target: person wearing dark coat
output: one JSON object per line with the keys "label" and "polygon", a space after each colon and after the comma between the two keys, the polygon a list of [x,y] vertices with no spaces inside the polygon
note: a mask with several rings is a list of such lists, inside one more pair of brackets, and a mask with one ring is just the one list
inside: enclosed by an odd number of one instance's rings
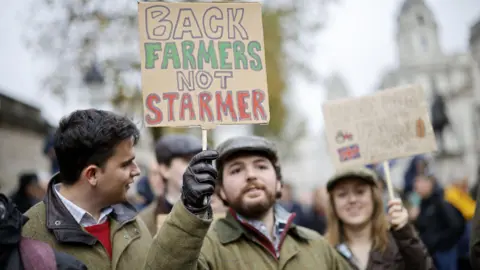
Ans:
{"label": "person wearing dark coat", "polygon": [[[192,135],[184,134],[170,134],[164,136],[157,141],[155,148],[155,152],[159,176],[157,180],[150,179],[150,186],[155,196],[154,200],[147,206],[140,211],[139,216],[147,226],[152,236],[156,234],[159,225],[157,217],[160,215],[168,214],[172,209],[175,202],[180,198],[182,187],[182,176],[185,171],[190,160],[194,155],[202,151],[202,143],[200,139]],[[163,193],[155,189],[156,181],[162,181],[164,185]]]}
{"label": "person wearing dark coat", "polygon": [[294,199],[293,192],[293,187],[292,185],[288,183],[284,183],[282,187],[282,195],[280,199],[279,200],[279,204],[283,207],[289,212],[291,213],[295,213],[295,216],[293,222],[294,223],[301,226],[304,226],[304,223],[307,222],[306,217],[306,213],[304,213],[304,210],[302,206],[299,202]]}
{"label": "person wearing dark coat", "polygon": [[70,255],[53,250],[48,244],[38,241],[22,237],[21,235],[22,227],[28,220],[18,209],[5,195],[0,194],[0,270],[26,270],[30,269],[45,270],[84,270],[88,269],[85,265]]}
{"label": "person wearing dark coat", "polygon": [[[474,216],[471,222],[471,234],[469,246],[469,254],[470,262],[472,269],[480,269],[480,209],[479,205],[480,201],[480,193],[478,183],[478,179],[477,181],[476,187],[477,189],[475,193],[476,197],[476,207]],[[480,176],[480,169],[479,174]]]}
{"label": "person wearing dark coat", "polygon": [[313,203],[311,208],[307,212],[306,210],[302,223],[298,225],[300,225],[315,231],[322,235],[324,235],[326,231],[327,222],[326,215],[326,209],[328,202],[328,194],[326,188],[322,187],[316,189],[313,196]]}
{"label": "person wearing dark coat", "polygon": [[13,202],[17,207],[20,212],[24,213],[30,209],[34,205],[42,199],[45,193],[45,191],[41,188],[37,174],[33,172],[26,172],[21,174],[20,174],[18,182],[18,187],[16,191],[12,194],[11,198]]}
{"label": "person wearing dark coat", "polygon": [[155,197],[155,196],[150,186],[148,176],[142,176],[138,182],[137,185],[137,193],[145,200],[140,205],[136,205],[137,210],[140,211],[152,203]]}
{"label": "person wearing dark coat", "polygon": [[409,164],[409,165],[405,172],[404,177],[404,188],[403,190],[404,194],[408,196],[413,191],[414,187],[414,182],[417,175],[424,174],[425,172],[426,167],[428,166],[428,162],[426,160],[424,156],[420,155],[413,157]]}
{"label": "person wearing dark coat", "polygon": [[464,232],[466,223],[461,213],[452,205],[445,200],[444,201],[443,190],[438,184],[433,175],[425,176],[417,176],[415,183],[415,191],[421,196],[420,210],[418,215],[415,219],[415,225],[423,242],[434,259],[437,269],[442,270],[457,270],[457,245]]}
{"label": "person wearing dark coat", "polygon": [[49,159],[50,163],[50,172],[52,175],[58,172],[59,171],[59,167],[55,152],[53,145],[54,145],[54,131],[51,131],[45,138],[43,150],[43,154]]}

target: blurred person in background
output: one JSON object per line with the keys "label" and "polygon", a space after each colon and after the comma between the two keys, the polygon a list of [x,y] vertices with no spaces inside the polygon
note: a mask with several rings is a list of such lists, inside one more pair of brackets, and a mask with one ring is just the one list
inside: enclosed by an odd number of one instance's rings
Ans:
{"label": "blurred person in background", "polygon": [[148,170],[148,175],[143,176],[137,183],[137,191],[139,195],[143,200],[138,206],[137,204],[137,209],[140,211],[152,203],[155,199],[155,198],[163,196],[165,187],[164,186],[164,182],[162,178],[161,180],[161,175],[159,170],[159,166],[157,161],[152,161]]}
{"label": "blurred person in background", "polygon": [[50,172],[52,175],[58,172],[59,170],[58,162],[56,157],[53,143],[55,131],[52,131],[46,136],[44,144],[43,153],[48,159],[50,162]]}
{"label": "blurred person in background", "polygon": [[283,183],[282,191],[282,195],[278,202],[281,206],[285,208],[288,212],[296,214],[294,220],[292,221],[296,224],[303,226],[303,225],[306,221],[305,219],[304,210],[301,204],[295,200],[294,195],[294,187],[289,183]]}
{"label": "blurred person in background", "polygon": [[18,184],[17,190],[13,193],[11,197],[13,202],[22,213],[24,213],[30,209],[34,205],[43,199],[45,195],[45,189],[43,189],[41,185],[36,172],[24,172],[19,175]]}
{"label": "blurred person in background", "polygon": [[313,202],[311,208],[305,212],[304,222],[300,225],[313,230],[321,234],[325,234],[326,228],[326,210],[328,202],[328,193],[326,187],[319,187],[314,190],[313,198]]}
{"label": "blurred person in background", "polygon": [[67,254],[55,251],[46,243],[22,237],[22,227],[29,219],[18,210],[15,204],[4,195],[0,193],[0,270],[28,270],[32,269],[39,270],[52,270],[56,269],[61,270],[87,270],[86,266],[75,258]]}
{"label": "blurred person in background", "polygon": [[145,222],[152,236],[156,234],[158,226],[157,221],[157,216],[161,214],[168,214],[172,209],[174,204],[180,199],[182,187],[182,177],[187,167],[189,162],[194,155],[202,151],[202,144],[200,139],[192,135],[186,134],[169,134],[160,138],[156,144],[155,151],[157,166],[152,167],[156,170],[152,171],[159,174],[150,175],[149,182],[156,199],[148,206],[139,213],[139,217]]}
{"label": "blurred person in background", "polygon": [[[413,158],[408,169],[405,177],[409,176],[409,178],[411,181],[408,189],[404,189],[402,196],[406,199],[405,204],[409,213],[409,217],[411,221],[415,221],[420,212],[420,207],[422,199],[420,195],[415,191],[415,179],[419,176],[429,175],[433,175],[432,167],[429,163],[425,156],[420,155]],[[436,193],[443,194],[443,188],[439,185],[435,185]],[[405,187],[407,187],[407,183],[405,183]]]}
{"label": "blurred person in background", "polygon": [[471,221],[474,215],[476,204],[474,200],[470,196],[468,192],[468,178],[466,176],[459,178],[454,178],[453,183],[445,188],[444,193],[444,199],[460,211],[466,221],[466,224],[464,232],[458,243],[458,269],[463,269],[467,270],[471,269],[469,261],[469,244],[471,232]]}
{"label": "blurred person in background", "polygon": [[361,167],[338,171],[327,183],[327,189],[330,194],[326,238],[349,263],[353,269],[365,269],[372,270],[376,269],[423,270],[435,269],[431,258],[428,253],[426,248],[415,232],[414,227],[408,223],[408,214],[400,199],[393,199],[388,202],[388,213],[386,217],[384,210],[382,192],[379,187],[379,181],[375,172],[367,168]]}
{"label": "blurred person in background", "polygon": [[452,183],[444,188],[444,199],[458,209],[462,214],[467,221],[469,221],[473,218],[475,210],[475,201],[470,195],[468,191],[468,178],[465,176],[461,177],[456,177],[452,179]]}
{"label": "blurred person in background", "polygon": [[162,177],[162,176],[158,162],[155,159],[150,165],[150,169],[148,175],[148,181],[150,189],[153,195],[153,200],[156,198],[160,197],[165,195],[165,181]]}
{"label": "blurred person in background", "polygon": [[[480,190],[476,190],[478,191],[472,192],[476,194],[476,207],[474,215],[471,222],[471,233],[469,247],[469,256],[472,269],[480,269],[480,207],[478,207],[480,202]],[[478,180],[477,178],[476,189],[480,188],[478,185]],[[480,167],[479,172],[480,174]]]}
{"label": "blurred person in background", "polygon": [[475,182],[473,186],[471,187],[469,191],[472,198],[475,199],[477,198],[477,192],[479,188],[480,184],[480,165],[476,165],[478,166],[476,176]]}
{"label": "blurred person in background", "polygon": [[438,183],[435,177],[431,172],[427,172],[426,175],[420,175],[416,177],[414,184],[415,192],[420,196],[420,203],[419,210],[416,217],[412,218],[422,240],[427,247],[429,252],[434,259],[437,269],[442,270],[454,270],[458,269],[458,244],[464,232],[466,224],[462,213],[452,205],[445,200],[443,189]]}
{"label": "blurred person in background", "polygon": [[428,161],[426,157],[422,155],[416,155],[418,156],[414,156],[410,162],[408,167],[405,172],[404,178],[404,182],[403,193],[408,197],[412,191],[413,193],[414,191],[414,186],[415,178],[419,175],[423,175],[427,169],[428,167]]}
{"label": "blurred person in background", "polygon": [[144,209],[153,202],[154,198],[154,196],[149,183],[149,179],[147,175],[143,175],[145,176],[140,177],[136,185],[137,198],[137,202],[135,204],[137,211],[141,211]]}

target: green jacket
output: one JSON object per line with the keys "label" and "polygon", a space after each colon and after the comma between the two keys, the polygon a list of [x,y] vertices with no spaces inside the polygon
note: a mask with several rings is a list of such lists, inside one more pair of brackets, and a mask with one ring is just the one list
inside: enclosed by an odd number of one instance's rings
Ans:
{"label": "green jacket", "polygon": [[157,223],[157,216],[155,212],[156,212],[157,201],[155,200],[149,205],[141,211],[139,212],[138,216],[144,223],[148,229],[152,237],[157,233],[157,228],[158,230]]}
{"label": "green jacket", "polygon": [[111,206],[114,210],[109,216],[110,220],[112,251],[112,258],[111,260],[102,244],[93,236],[84,230],[75,220],[65,207],[61,201],[53,190],[54,179],[50,184],[44,201],[39,203],[34,206],[25,214],[29,219],[22,229],[23,236],[48,243],[56,250],[70,254],[85,264],[89,269],[96,270],[127,270],[138,269],[145,261],[146,255],[152,241],[151,235],[143,222],[135,217],[137,213],[132,206],[127,204],[122,204]]}
{"label": "green jacket", "polygon": [[212,220],[203,220],[187,211],[180,200],[175,206],[154,238],[152,246],[147,256],[145,269],[179,269],[184,270],[205,269],[232,270],[244,269],[248,270],[257,269],[267,270],[272,269],[299,269],[336,270],[351,269],[345,260],[317,233],[305,228],[293,225],[288,229],[281,247],[279,259],[270,253],[254,236],[250,231],[245,229],[232,214],[228,213],[226,217],[220,219],[209,229]]}
{"label": "green jacket", "polygon": [[165,197],[161,196],[155,200],[139,213],[138,216],[145,224],[153,237],[157,233],[158,229],[158,215],[163,214],[168,214],[171,210],[171,204],[167,202]]}

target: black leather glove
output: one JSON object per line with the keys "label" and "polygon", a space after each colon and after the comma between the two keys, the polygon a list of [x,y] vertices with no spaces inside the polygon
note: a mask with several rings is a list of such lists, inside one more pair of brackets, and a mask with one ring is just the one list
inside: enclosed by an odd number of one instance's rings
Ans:
{"label": "black leather glove", "polygon": [[198,214],[205,213],[210,206],[209,198],[213,195],[215,188],[215,182],[217,178],[217,170],[213,167],[212,162],[214,160],[218,157],[217,151],[211,150],[207,150],[199,153],[192,158],[183,176],[182,199],[183,203],[187,209],[189,211],[193,214]]}

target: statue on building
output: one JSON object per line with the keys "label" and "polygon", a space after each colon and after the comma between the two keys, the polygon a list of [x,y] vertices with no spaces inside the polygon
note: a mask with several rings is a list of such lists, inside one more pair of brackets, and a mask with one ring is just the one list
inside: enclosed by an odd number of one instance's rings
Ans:
{"label": "statue on building", "polygon": [[445,142],[444,137],[444,132],[446,127],[450,125],[450,121],[446,111],[446,106],[444,98],[440,93],[434,93],[433,103],[431,109],[431,114],[432,124],[435,135],[437,139],[437,142],[440,152],[446,152]]}

